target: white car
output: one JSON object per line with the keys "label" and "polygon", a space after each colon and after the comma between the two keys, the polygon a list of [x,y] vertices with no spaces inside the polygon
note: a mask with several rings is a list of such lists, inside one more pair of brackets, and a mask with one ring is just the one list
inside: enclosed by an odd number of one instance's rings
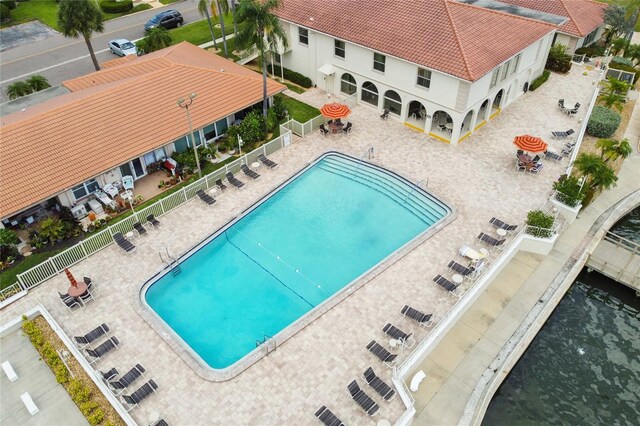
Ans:
{"label": "white car", "polygon": [[114,40],[110,40],[108,44],[111,52],[119,56],[135,55],[138,53],[136,45],[130,41],[126,39],[118,39]]}

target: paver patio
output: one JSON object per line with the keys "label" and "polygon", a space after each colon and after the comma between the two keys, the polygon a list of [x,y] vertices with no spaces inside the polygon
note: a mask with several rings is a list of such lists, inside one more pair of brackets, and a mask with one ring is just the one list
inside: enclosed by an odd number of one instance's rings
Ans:
{"label": "paver patio", "polygon": [[[246,184],[244,191],[227,190],[211,208],[196,199],[160,218],[162,226],[145,237],[133,239],[139,250],[129,257],[113,245],[71,268],[76,277],[90,276],[98,282],[96,301],[78,312],[69,313],[56,294],[69,286],[63,273],[31,291],[29,295],[0,312],[0,322],[16,316],[38,303],[43,303],[70,336],[82,334],[105,321],[122,343],[120,349],[106,356],[97,368],[125,370],[140,362],[159,386],[157,393],[132,414],[143,425],[153,411],[159,411],[169,424],[209,425],[214,424],[316,424],[313,414],[320,405],[326,405],[347,424],[373,424],[382,417],[395,422],[406,408],[397,397],[390,404],[368,391],[381,406],[380,415],[371,419],[346,395],[346,385],[370,366],[390,384],[390,371],[364,349],[369,340],[386,341],[381,329],[388,321],[422,339],[428,333],[400,316],[400,310],[406,303],[442,319],[454,302],[431,278],[442,272],[463,243],[479,247],[475,236],[491,229],[488,221],[493,215],[513,224],[521,222],[528,210],[541,207],[549,197],[552,183],[565,170],[567,159],[560,163],[545,161],[541,175],[515,173],[513,137],[526,133],[545,138],[553,151],[559,152],[563,143],[549,139],[551,130],[579,129],[599,74],[595,69],[582,76],[584,68],[575,65],[567,76],[554,75],[537,91],[525,94],[470,138],[455,147],[438,142],[395,121],[380,121],[379,112],[366,106],[356,106],[348,120],[353,122],[354,130],[349,136],[334,135],[323,138],[318,131],[271,156],[280,166],[272,171],[261,168],[262,179]],[[359,158],[370,145],[376,149],[373,161],[415,182],[428,177],[428,190],[457,210],[456,220],[386,269],[378,276],[233,380],[221,383],[209,382],[199,377],[134,310],[142,283],[162,268],[158,252],[168,246],[173,253],[181,254],[322,153],[334,149]],[[569,118],[556,110],[557,99],[563,97],[584,105],[577,117]],[[314,89],[301,97],[317,107],[330,100],[324,93]]]}

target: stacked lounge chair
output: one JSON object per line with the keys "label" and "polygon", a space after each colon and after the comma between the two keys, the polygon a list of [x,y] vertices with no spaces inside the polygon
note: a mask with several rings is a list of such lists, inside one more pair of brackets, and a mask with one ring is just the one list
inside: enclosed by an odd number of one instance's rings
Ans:
{"label": "stacked lounge chair", "polygon": [[518,225],[510,225],[494,217],[492,217],[489,222],[496,228],[505,230],[506,231],[510,233],[511,233],[517,229]]}
{"label": "stacked lounge chair", "polygon": [[158,386],[152,379],[147,382],[131,394],[129,395],[123,395],[121,396],[127,407],[126,406],[127,411],[130,411],[137,407],[142,401],[154,393]]}
{"label": "stacked lounge chair", "polygon": [[415,339],[412,338],[412,333],[407,334],[397,328],[390,323],[388,323],[383,327],[383,332],[384,332],[393,339],[395,339],[401,342],[404,347],[411,348],[415,343]]}
{"label": "stacked lounge chair", "polygon": [[245,185],[244,182],[243,182],[239,180],[234,177],[233,173],[229,172],[226,173],[227,181],[237,189],[239,189]]}
{"label": "stacked lounge chair", "polygon": [[394,390],[381,379],[377,376],[370,366],[363,374],[363,378],[369,386],[381,396],[385,401],[390,401],[394,398],[396,394]]}
{"label": "stacked lounge chair", "polygon": [[196,191],[196,193],[197,197],[208,205],[210,206],[214,204],[215,204],[216,200],[212,197],[205,193],[204,192],[204,191],[200,189],[201,190]]}
{"label": "stacked lounge chair", "polygon": [[326,426],[345,426],[343,422],[333,413],[327,407],[323,405],[316,411],[315,416]]}
{"label": "stacked lounge chair", "polygon": [[561,161],[564,157],[558,154],[548,150],[543,154],[545,154],[545,158],[553,160],[557,162]]}
{"label": "stacked lounge chair", "polygon": [[504,244],[505,240],[506,239],[503,239],[499,240],[481,232],[478,236],[477,238],[487,244],[493,247],[499,248]]}
{"label": "stacked lounge chair", "polygon": [[151,225],[154,229],[158,226],[160,225],[160,223],[155,217],[153,214],[151,214],[147,216],[147,220]]}
{"label": "stacked lounge chair", "polygon": [[432,323],[431,318],[432,320],[432,314],[425,314],[407,305],[405,305],[401,311],[403,315],[415,321],[420,325],[424,327],[431,327]]}
{"label": "stacked lounge chair", "polygon": [[259,154],[257,158],[260,162],[269,168],[272,169],[276,168],[278,165],[277,163],[269,159],[262,154]]}
{"label": "stacked lounge chair", "polygon": [[365,392],[358,385],[356,379],[347,386],[348,392],[351,397],[368,415],[373,416],[379,411],[379,407],[377,403]]}
{"label": "stacked lounge chair", "polygon": [[105,355],[114,349],[118,347],[120,343],[116,337],[112,337],[97,347],[93,349],[85,349],[85,352],[92,358],[93,358],[90,362],[90,364],[101,359]]}
{"label": "stacked lounge chair", "polygon": [[81,349],[94,342],[101,337],[109,334],[110,330],[106,323],[104,323],[99,326],[95,328],[83,336],[74,336],[74,340],[77,347]]}
{"label": "stacked lounge chair", "polygon": [[118,395],[123,392],[126,388],[132,384],[140,377],[144,376],[145,369],[139,364],[137,364],[132,368],[120,378],[116,380],[112,380],[108,382],[109,386],[115,391],[116,395]]}
{"label": "stacked lounge chair", "polygon": [[575,133],[574,129],[569,129],[566,131],[559,131],[551,132],[554,139],[565,139]]}
{"label": "stacked lounge chair", "polygon": [[135,230],[138,234],[140,236],[145,235],[147,232],[146,228],[139,222],[137,222],[133,224],[134,231]]}
{"label": "stacked lounge chair", "polygon": [[132,253],[136,250],[136,246],[126,239],[120,232],[117,232],[113,234],[114,241],[118,244],[119,247],[127,253]]}
{"label": "stacked lounge chair", "polygon": [[243,164],[240,166],[242,171],[245,175],[250,177],[253,180],[257,180],[259,177],[260,179],[260,174],[248,168],[247,165]]}
{"label": "stacked lounge chair", "polygon": [[374,340],[372,340],[367,346],[366,348],[385,364],[389,367],[393,367],[396,361],[397,354],[392,354]]}

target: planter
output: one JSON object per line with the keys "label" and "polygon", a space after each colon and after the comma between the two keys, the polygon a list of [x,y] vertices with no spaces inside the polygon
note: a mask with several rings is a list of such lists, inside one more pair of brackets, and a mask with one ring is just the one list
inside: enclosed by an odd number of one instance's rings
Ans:
{"label": "planter", "polygon": [[566,220],[568,225],[574,222],[578,214],[582,207],[582,204],[579,204],[575,207],[571,207],[565,204],[553,197],[550,201],[558,210],[559,214],[561,214]]}
{"label": "planter", "polygon": [[521,241],[520,249],[529,252],[546,256],[550,253],[553,248],[558,237],[557,233],[549,238],[544,238],[536,237],[532,235],[524,233],[522,243]]}

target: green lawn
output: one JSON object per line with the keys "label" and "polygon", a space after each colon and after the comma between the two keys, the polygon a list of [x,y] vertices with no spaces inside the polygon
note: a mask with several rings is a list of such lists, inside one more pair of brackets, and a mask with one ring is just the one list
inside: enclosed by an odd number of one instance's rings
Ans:
{"label": "green lawn", "polygon": [[30,256],[25,258],[13,268],[0,272],[0,289],[3,289],[17,282],[17,275],[45,261],[49,258],[64,250],[65,249],[59,249],[46,252],[35,252]]}
{"label": "green lawn", "polygon": [[313,118],[320,115],[320,111],[316,108],[312,106],[292,98],[285,95],[276,95],[278,96],[282,96],[283,102],[288,112],[290,117],[301,123],[304,123]]}
{"label": "green lawn", "polygon": [[[187,41],[193,44],[198,45],[211,41],[212,41],[211,34],[207,20],[203,19],[192,23],[187,23],[182,27],[170,30],[169,33],[172,35],[173,45],[183,41]],[[224,17],[226,34],[233,34],[233,19],[231,13]],[[221,29],[215,26],[219,22],[218,18],[212,18],[212,24],[214,28],[214,33],[216,38],[220,38],[222,34]]]}
{"label": "green lawn", "polygon": [[166,5],[180,1],[182,0],[159,0],[161,4]]}

